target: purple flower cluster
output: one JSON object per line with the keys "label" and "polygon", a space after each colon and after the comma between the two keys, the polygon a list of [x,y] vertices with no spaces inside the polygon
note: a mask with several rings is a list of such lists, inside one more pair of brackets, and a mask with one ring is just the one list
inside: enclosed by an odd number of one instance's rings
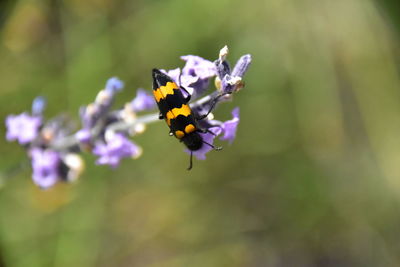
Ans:
{"label": "purple flower cluster", "polygon": [[55,151],[49,148],[45,149],[37,147],[32,147],[28,153],[31,158],[31,163],[33,172],[32,177],[34,183],[41,188],[45,189],[50,187],[54,185],[59,181],[73,181],[77,179],[82,172],[84,168],[84,164],[82,159],[79,155],[72,153],[68,153],[66,154]]}
{"label": "purple flower cluster", "polygon": [[207,89],[208,89],[210,78],[215,77],[217,73],[216,65],[212,62],[197,56],[187,55],[180,58],[186,62],[185,66],[182,68],[182,72],[179,68],[168,71],[161,70],[169,76],[180,86],[184,87],[192,96],[192,98],[195,98],[202,94]]}
{"label": "purple flower cluster", "polygon": [[[119,109],[111,109],[116,94],[123,89],[124,83],[114,76],[107,81],[104,89],[99,92],[93,102],[80,108],[81,129],[74,129],[65,116],[59,116],[49,120],[45,120],[43,114],[47,103],[43,97],[38,97],[33,101],[31,112],[25,112],[18,115],[9,115],[5,121],[7,130],[6,137],[7,141],[18,141],[26,150],[31,160],[33,182],[41,188],[48,188],[60,181],[75,181],[83,171],[85,165],[79,153],[85,151],[90,152],[97,156],[96,165],[108,165],[115,169],[123,158],[138,158],[142,153],[142,149],[129,138],[145,131],[146,124],[158,121],[158,112],[152,113],[139,114],[156,108],[156,102],[149,90],[138,89],[134,98]],[[232,94],[243,87],[242,79],[251,62],[251,55],[245,55],[240,58],[231,71],[226,58],[229,50],[225,47],[220,51],[219,58],[215,61],[210,61],[194,55],[188,55],[180,57],[185,63],[184,67],[167,71],[162,70],[167,74],[179,85],[184,88],[191,96],[190,106],[198,119],[199,128],[204,132],[200,133],[205,144],[198,150],[193,152],[194,156],[202,160],[206,158],[206,153],[212,150],[215,137],[232,143],[235,138],[239,120],[239,107],[234,108],[232,112],[233,119],[225,121],[216,120],[211,112],[221,102],[232,99]],[[214,82],[217,88],[206,96],[202,96]]]}
{"label": "purple flower cluster", "polygon": [[118,166],[121,160],[128,157],[135,158],[139,157],[141,153],[141,148],[127,138],[130,133],[131,137],[139,131],[130,130],[123,132],[116,132],[110,126],[117,123],[127,123],[131,121],[135,121],[136,113],[153,109],[155,106],[154,97],[142,89],[138,89],[136,97],[132,101],[127,103],[124,108],[120,110],[110,111],[110,109],[116,93],[122,90],[124,83],[117,78],[113,77],[107,81],[105,89],[100,91],[97,96],[95,102],[81,108],[81,116],[83,128],[76,133],[75,136],[82,147],[89,147],[93,154],[99,157],[95,164],[104,165],[109,165],[114,168]]}
{"label": "purple flower cluster", "polygon": [[30,150],[30,154],[32,161],[32,165],[33,173],[32,177],[34,182],[41,188],[47,188],[52,186],[59,180],[60,174],[60,167],[61,159],[60,154],[52,150],[46,149],[42,149],[35,147]]}
{"label": "purple flower cluster", "polygon": [[28,113],[23,113],[18,115],[9,115],[6,119],[6,124],[7,130],[6,139],[9,141],[19,140],[18,141],[22,146],[29,143],[36,139],[38,135],[39,129],[42,123],[42,117],[29,115]]}
{"label": "purple flower cluster", "polygon": [[111,77],[107,82],[105,88],[99,92],[94,102],[80,109],[80,114],[83,128],[76,133],[76,138],[82,143],[89,143],[92,141],[91,130],[98,124],[99,120],[103,119],[111,107],[116,93],[121,91],[124,87],[124,83],[116,77]]}
{"label": "purple flower cluster", "polygon": [[153,96],[149,94],[146,90],[140,88],[137,90],[137,94],[136,96],[131,102],[131,109],[136,112],[139,112],[153,109],[156,105],[156,103],[153,98]]}
{"label": "purple flower cluster", "polygon": [[[179,85],[187,90],[191,95],[193,99],[199,97],[208,89],[211,79],[215,78],[218,91],[211,95],[207,100],[198,105],[194,104],[191,107],[198,117],[206,117],[198,122],[200,127],[207,132],[200,134],[205,142],[211,145],[203,145],[198,151],[191,151],[195,157],[203,161],[206,157],[205,154],[213,149],[212,146],[215,138],[221,135],[220,140],[226,140],[232,143],[236,136],[236,132],[239,121],[239,107],[234,108],[232,112],[233,118],[224,122],[213,119],[213,116],[206,116],[212,111],[219,102],[225,101],[231,99],[233,93],[239,90],[243,87],[242,79],[251,63],[251,55],[246,55],[242,56],[235,65],[233,71],[230,70],[229,63],[225,60],[229,49],[225,46],[220,52],[219,58],[213,62],[194,55],[187,55],[180,58],[187,62],[181,71],[179,68],[167,71],[161,70],[169,76]],[[186,153],[192,153],[187,148]]]}
{"label": "purple flower cluster", "polygon": [[114,168],[118,166],[122,158],[129,157],[136,158],[140,156],[141,152],[141,148],[134,143],[130,141],[127,137],[121,134],[114,134],[114,136],[110,137],[107,142],[100,142],[96,144],[92,152],[99,157],[96,163],[100,165],[109,165]]}
{"label": "purple flower cluster", "polygon": [[[47,103],[43,97],[36,98],[32,104],[32,113],[25,112],[18,115],[9,115],[5,121],[7,130],[6,137],[8,141],[16,140],[25,147],[31,160],[33,182],[41,188],[45,189],[54,185],[59,181],[72,181],[77,179],[84,169],[84,163],[78,152],[88,150],[98,157],[97,164],[106,164],[116,168],[123,157],[138,158],[141,153],[141,148],[128,139],[127,135],[133,131],[118,133],[109,129],[111,124],[128,122],[128,118],[122,114],[129,113],[133,118],[137,112],[153,109],[155,105],[153,96],[143,90],[139,89],[135,98],[126,104],[124,109],[118,110],[110,110],[116,93],[122,90],[124,85],[122,81],[114,77],[107,81],[105,88],[99,92],[94,102],[80,109],[82,128],[74,133],[69,124],[65,124],[65,118],[61,116],[45,121],[42,114]],[[139,125],[135,125],[136,130]]]}

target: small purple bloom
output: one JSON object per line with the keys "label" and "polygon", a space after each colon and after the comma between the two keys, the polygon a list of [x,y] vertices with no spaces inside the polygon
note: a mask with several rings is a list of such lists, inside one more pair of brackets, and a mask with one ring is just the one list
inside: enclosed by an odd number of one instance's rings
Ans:
{"label": "small purple bloom", "polygon": [[41,96],[39,96],[35,98],[32,103],[32,114],[35,115],[40,116],[43,112],[46,107],[47,102],[45,98]]}
{"label": "small purple bloom", "polygon": [[224,92],[226,94],[231,94],[236,91],[242,88],[243,86],[242,78],[238,76],[226,75],[225,76],[221,82],[221,86],[222,92]]}
{"label": "small purple bloom", "polygon": [[181,81],[183,87],[188,87],[193,88],[193,95],[197,96],[203,93],[208,87],[209,83],[209,79],[217,74],[217,70],[215,64],[212,62],[204,59],[198,56],[188,55],[180,58],[187,62],[182,70]]}
{"label": "small purple bloom", "polygon": [[6,124],[7,130],[6,139],[9,141],[17,140],[21,144],[26,144],[34,140],[38,135],[38,130],[42,122],[41,118],[37,116],[31,116],[26,113],[24,113],[17,115],[9,115],[6,119]]}
{"label": "small purple bloom", "polygon": [[86,106],[80,108],[80,115],[83,128],[87,128],[89,129],[95,126],[97,122],[105,116],[109,110],[113,102],[116,93],[122,90],[124,83],[116,77],[108,79],[106,84],[106,88],[98,93],[94,102]]}
{"label": "small purple bloom", "polygon": [[124,83],[116,77],[109,78],[106,84],[106,88],[105,86],[106,91],[111,91],[113,93],[120,91],[121,91],[124,86]]}
{"label": "small purple bloom", "polygon": [[135,144],[128,139],[122,134],[116,134],[106,143],[97,143],[93,149],[93,153],[99,157],[95,164],[104,165],[109,165],[113,167],[117,167],[121,159],[127,157],[134,157],[138,156],[141,152],[140,148]]}
{"label": "small purple bloom", "polygon": [[225,61],[221,61],[219,58],[215,63],[218,75],[221,81],[221,89],[223,93],[230,94],[239,89],[243,86],[242,79],[245,73],[248,69],[250,65],[252,60],[251,55],[248,54],[241,57],[237,62],[234,68],[231,73],[228,63]]}
{"label": "small purple bloom", "polygon": [[84,128],[80,130],[75,134],[75,136],[80,143],[86,143],[86,144],[90,142],[91,140],[91,134],[90,129],[86,128]]}
{"label": "small purple bloom", "polygon": [[239,59],[231,73],[232,76],[243,77],[245,73],[248,69],[251,63],[252,59],[250,54],[246,54]]}
{"label": "small purple bloom", "polygon": [[39,148],[35,148],[30,151],[30,155],[32,159],[32,165],[33,173],[32,177],[35,184],[42,188],[47,188],[52,186],[58,181],[59,177],[60,156],[57,152],[50,150],[44,150]]}
{"label": "small purple bloom", "polygon": [[[191,55],[181,56],[181,60],[187,61],[181,72],[179,68],[169,71],[161,70],[169,76],[180,86],[184,88],[192,95],[192,99],[202,94],[208,87],[209,83],[209,79],[217,74],[217,70],[216,65],[212,62],[204,59],[198,56]],[[185,92],[183,91],[184,96],[186,96]]]}
{"label": "small purple bloom", "polygon": [[[220,127],[214,127],[207,129],[214,134],[208,133],[199,133],[203,139],[204,142],[202,146],[199,150],[193,151],[193,155],[198,159],[201,160],[205,160],[206,158],[205,154],[214,149],[210,146],[205,143],[207,143],[211,145],[213,145],[214,140],[221,132],[222,131]],[[188,149],[185,149],[185,152],[189,154],[192,152]]]}
{"label": "small purple bloom", "polygon": [[131,105],[132,109],[136,112],[153,109],[155,107],[156,103],[153,96],[143,89],[139,89],[137,90],[137,94],[136,96],[131,103]]}
{"label": "small purple bloom", "polygon": [[87,106],[84,106],[80,108],[80,115],[83,127],[89,128],[94,127],[96,123],[100,117],[100,115],[106,112],[108,110],[102,106],[95,103],[92,103]]}
{"label": "small purple bloom", "polygon": [[216,75],[217,74],[216,69],[216,67],[213,62],[204,59],[198,56],[191,55],[187,55],[185,56],[181,56],[182,60],[186,61],[186,64],[182,70],[182,75],[187,75],[199,77],[199,79],[207,79],[212,77]]}
{"label": "small purple bloom", "polygon": [[237,107],[233,109],[232,114],[233,118],[232,119],[225,122],[221,125],[223,132],[224,135],[219,139],[223,140],[229,140],[230,145],[231,144],[235,138],[236,136],[237,127],[239,123],[240,119],[239,118],[239,107]]}
{"label": "small purple bloom", "polygon": [[191,83],[190,87],[193,88],[192,99],[196,98],[204,93],[209,87],[209,79],[198,79],[195,83]]}

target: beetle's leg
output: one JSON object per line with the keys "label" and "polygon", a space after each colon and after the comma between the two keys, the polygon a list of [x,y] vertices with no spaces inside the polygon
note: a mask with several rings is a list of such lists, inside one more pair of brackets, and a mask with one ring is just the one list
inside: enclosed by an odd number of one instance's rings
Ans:
{"label": "beetle's leg", "polygon": [[[198,129],[197,131],[201,132],[202,133],[207,133],[211,134],[216,137],[217,135],[208,129]],[[222,150],[222,147],[217,147],[207,142],[206,142],[203,140],[202,142],[207,145],[211,147],[215,150],[220,151],[218,150]],[[217,127],[222,127],[220,126],[214,126]]]}
{"label": "beetle's leg", "polygon": [[222,150],[222,147],[217,147],[207,142],[206,142],[203,140],[202,142],[207,145],[214,149],[214,150],[218,151]]}
{"label": "beetle's leg", "polygon": [[211,112],[214,108],[220,98],[226,95],[226,92],[225,94],[221,94],[217,96],[214,98],[208,111],[205,115],[200,116],[197,120],[201,120],[207,117]]}
{"label": "beetle's leg", "polygon": [[188,171],[192,169],[193,163],[192,165],[193,159],[192,161],[193,157],[193,152],[191,149],[190,154],[190,158],[189,167],[187,169]]}
{"label": "beetle's leg", "polygon": [[[217,136],[217,135],[208,129],[197,129],[199,132],[204,133],[209,133],[213,135],[213,136]],[[221,128],[221,126],[217,125],[219,126],[214,126],[209,128],[217,127]]]}
{"label": "beetle's leg", "polygon": [[184,100],[185,102],[185,104],[189,102],[191,98],[191,95],[184,87],[180,86],[180,90],[181,89],[185,92],[186,92],[187,95]]}

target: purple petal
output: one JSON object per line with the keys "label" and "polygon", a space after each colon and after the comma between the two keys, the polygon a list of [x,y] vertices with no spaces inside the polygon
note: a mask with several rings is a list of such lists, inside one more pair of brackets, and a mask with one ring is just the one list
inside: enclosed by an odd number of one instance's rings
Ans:
{"label": "purple petal", "polygon": [[128,139],[122,134],[115,134],[106,144],[102,143],[97,143],[93,149],[93,153],[99,157],[95,164],[105,165],[109,165],[113,167],[117,167],[121,159],[128,157],[134,157],[140,155],[140,148],[135,144]]}
{"label": "purple petal", "polygon": [[32,175],[32,179],[35,184],[40,187],[44,189],[48,188],[52,186],[57,182],[59,178],[58,173],[50,171],[50,172],[44,169],[40,171],[34,171]]}
{"label": "purple petal", "polygon": [[181,86],[186,87],[184,88],[191,87],[192,87],[192,85],[199,81],[199,77],[195,76],[187,75],[182,75],[181,78]]}
{"label": "purple petal", "polygon": [[187,55],[185,56],[181,56],[182,60],[186,61],[186,64],[182,70],[182,74],[185,75],[189,75],[198,77],[201,79],[207,79],[216,75],[217,74],[216,69],[216,67],[213,62],[204,59],[198,56],[191,55]]}
{"label": "purple petal", "polygon": [[198,79],[197,82],[190,84],[190,88],[194,88],[192,90],[192,98],[194,99],[203,94],[209,87],[209,79]]}
{"label": "purple petal", "polygon": [[153,109],[155,107],[156,103],[153,96],[143,89],[138,89],[137,92],[137,94],[133,101],[131,103],[132,109],[136,112]]}
{"label": "purple petal", "polygon": [[200,95],[208,88],[209,84],[209,79],[217,74],[217,70],[215,64],[212,62],[204,59],[198,56],[189,55],[185,56],[182,56],[181,59],[185,60],[186,64],[182,70],[181,82],[182,87],[194,89],[192,94],[194,98]]}
{"label": "purple petal", "polygon": [[85,128],[80,130],[75,134],[75,136],[80,143],[90,143],[91,139],[91,134],[90,129]]}
{"label": "purple petal", "polygon": [[106,84],[106,88],[98,93],[94,102],[90,104],[85,107],[80,107],[80,115],[83,126],[88,129],[94,127],[98,120],[107,114],[113,102],[116,93],[122,90],[124,83],[116,77],[113,77],[108,80]]}
{"label": "purple petal", "polygon": [[105,87],[107,91],[111,91],[113,93],[120,91],[121,91],[124,86],[124,83],[116,77],[113,77],[109,79],[106,84],[106,87]]}
{"label": "purple petal", "polygon": [[244,75],[251,63],[252,59],[250,54],[248,54],[241,57],[236,64],[231,74],[232,76],[243,77]]}
{"label": "purple petal", "polygon": [[32,167],[33,171],[32,178],[35,183],[42,188],[47,188],[53,185],[58,181],[59,177],[59,172],[60,156],[57,152],[50,150],[46,150],[35,148],[30,151],[30,155],[32,159]]}
{"label": "purple petal", "polygon": [[[200,91],[204,91],[203,84],[199,78],[194,76],[186,75],[182,75],[181,78],[181,83],[180,85],[188,91],[188,92],[192,97],[193,100],[196,96],[194,94],[200,95]],[[182,92],[184,95],[184,97],[188,96],[186,92],[182,90]],[[206,82],[208,83],[208,79]]]}
{"label": "purple petal", "polygon": [[39,128],[42,123],[41,117],[34,116],[30,116],[26,113],[23,113],[19,115],[9,115],[6,119],[6,125],[7,129],[6,138],[9,141],[17,140],[21,144],[26,144],[32,141],[37,137]]}
{"label": "purple petal", "polygon": [[16,140],[18,136],[18,127],[16,127],[15,122],[17,116],[13,115],[8,115],[5,122],[7,130],[6,137],[7,140],[10,141]]}
{"label": "purple petal", "polygon": [[171,70],[167,71],[162,69],[160,71],[164,73],[165,74],[167,74],[173,81],[179,85],[180,85],[180,77],[181,73],[180,68],[178,68]]}
{"label": "purple petal", "polygon": [[106,144],[102,143],[96,143],[95,147],[93,148],[92,153],[98,156],[100,156],[104,155],[108,153],[107,146]]}
{"label": "purple petal", "polygon": [[221,125],[224,135],[219,139],[224,140],[229,140],[229,143],[232,143],[236,136],[237,127],[239,123],[240,119],[239,118],[239,108],[237,107],[233,109],[232,113],[233,117],[232,119],[225,122]]}
{"label": "purple petal", "polygon": [[240,89],[243,85],[242,78],[250,65],[252,60],[250,55],[248,54],[243,56],[239,59],[231,73],[229,73],[229,67],[225,66],[223,61],[221,64],[219,60],[216,61],[217,70],[219,77],[221,81],[221,88],[222,92],[229,94],[233,93],[235,90]]}

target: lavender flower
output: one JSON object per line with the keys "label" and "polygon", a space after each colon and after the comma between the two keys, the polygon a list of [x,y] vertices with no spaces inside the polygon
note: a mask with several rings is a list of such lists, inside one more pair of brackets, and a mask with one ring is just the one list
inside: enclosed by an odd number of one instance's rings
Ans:
{"label": "lavender flower", "polygon": [[7,130],[6,139],[9,141],[18,140],[19,143],[23,145],[32,142],[38,135],[38,130],[42,123],[41,117],[35,116],[31,116],[26,113],[23,113],[19,115],[9,115],[6,119],[6,124]]}
{"label": "lavender flower", "polygon": [[116,77],[111,77],[113,78],[108,79],[106,83],[105,89],[100,91],[97,95],[95,101],[85,107],[80,107],[80,115],[83,127],[75,134],[75,138],[82,144],[90,144],[92,140],[92,131],[98,123],[100,121],[104,122],[111,106],[113,102],[116,93],[123,89],[124,83]]}
{"label": "lavender flower", "polygon": [[240,77],[242,78],[248,69],[250,65],[252,60],[251,55],[248,54],[241,57],[236,64],[231,74],[232,76],[236,77]]}
{"label": "lavender flower", "polygon": [[47,102],[45,98],[41,96],[39,96],[35,98],[32,103],[32,114],[36,116],[41,116],[43,112],[46,107]]}
{"label": "lavender flower", "polygon": [[240,119],[239,118],[239,109],[237,106],[234,110],[233,108],[232,114],[233,118],[221,124],[222,130],[224,135],[219,139],[224,140],[228,140],[230,144],[232,143],[236,136],[237,127],[239,123]]}
{"label": "lavender flower", "polygon": [[91,141],[91,133],[90,129],[86,128],[84,128],[80,130],[75,134],[76,139],[80,142],[79,143],[85,144],[89,144]]}
{"label": "lavender flower", "polygon": [[104,117],[104,114],[107,114],[111,106],[116,93],[122,90],[124,83],[116,77],[113,77],[108,80],[106,84],[106,88],[100,91],[96,97],[95,102],[90,104],[86,107],[82,107],[80,110],[80,114],[83,126],[83,128],[89,129],[94,127],[100,118]]}
{"label": "lavender flower", "polygon": [[137,90],[137,94],[136,96],[131,103],[131,108],[132,106],[133,111],[138,112],[146,110],[149,110],[154,108],[156,104],[152,95],[151,95],[146,91],[143,89],[139,89]]}
{"label": "lavender flower", "polygon": [[198,56],[191,55],[181,56],[181,60],[187,61],[181,72],[179,68],[168,71],[160,70],[169,76],[180,86],[184,88],[191,94],[193,99],[202,94],[208,87],[209,83],[209,79],[217,74],[217,70],[215,64]]}
{"label": "lavender flower", "polygon": [[33,173],[32,177],[35,184],[44,189],[52,186],[58,181],[59,177],[60,156],[57,152],[47,149],[34,148],[30,151],[30,155],[32,159],[32,163]]}
{"label": "lavender flower", "polygon": [[180,58],[187,62],[186,63],[182,70],[182,75],[181,80],[187,83],[187,87],[193,88],[194,98],[200,95],[208,88],[209,84],[209,79],[217,74],[216,65],[212,62],[204,59],[198,56],[187,55]]}
{"label": "lavender flower", "polygon": [[[181,72],[180,68],[176,68],[168,71],[161,69],[160,71],[166,74],[173,79],[174,82],[181,86],[187,86],[190,84],[188,83],[183,83],[181,84],[182,81]],[[190,76],[193,77],[193,81],[194,83],[197,79],[196,77]]]}
{"label": "lavender flower", "polygon": [[221,49],[221,50],[219,59],[215,61],[215,63],[222,93],[227,94],[231,94],[235,91],[243,87],[242,79],[245,73],[248,69],[250,65],[252,60],[251,55],[248,54],[241,57],[236,64],[232,72],[231,73],[229,65],[225,59],[228,52],[226,48]]}
{"label": "lavender flower", "polygon": [[141,153],[141,149],[135,144],[129,140],[122,134],[113,134],[115,135],[106,142],[108,143],[97,143],[92,152],[100,158],[96,162],[96,164],[103,165],[109,165],[114,168],[118,166],[121,159],[127,157],[138,157]]}
{"label": "lavender flower", "polygon": [[113,77],[109,79],[106,84],[105,90],[114,93],[118,92],[122,90],[124,86],[124,83],[116,77]]}
{"label": "lavender flower", "polygon": [[182,70],[182,75],[188,75],[196,77],[201,80],[208,79],[216,75],[216,67],[213,62],[204,59],[198,56],[191,55],[187,55],[180,58],[185,61],[186,61],[186,64]]}
{"label": "lavender flower", "polygon": [[[98,157],[96,164],[117,167],[122,159],[128,157],[136,158],[140,156],[142,151],[140,147],[128,139],[127,135],[134,136],[145,131],[147,124],[158,121],[158,112],[141,116],[140,112],[152,109],[156,104],[151,94],[142,89],[138,89],[135,98],[119,109],[111,109],[116,93],[123,89],[124,83],[114,76],[107,81],[104,89],[99,92],[93,102],[80,109],[80,114],[82,125],[76,133],[71,132],[72,124],[67,121],[65,116],[58,116],[45,122],[42,115],[47,103],[43,97],[37,97],[32,104],[32,114],[25,113],[8,116],[5,122],[7,127],[6,137],[8,141],[16,140],[27,148],[27,152],[32,161],[32,178],[35,184],[42,188],[49,188],[59,181],[69,182],[77,179],[83,171],[85,165],[79,153],[90,151]],[[232,70],[227,60],[228,48],[224,47],[220,51],[219,58],[213,62],[194,55],[187,55],[180,58],[185,61],[184,67],[162,72],[170,76],[178,85],[186,89],[181,92],[186,96],[186,90],[191,96],[190,108],[196,119],[195,123],[199,127],[197,132],[201,137],[200,149],[194,151],[186,150],[200,160],[204,160],[207,153],[213,149],[218,150],[213,144],[215,139],[226,140],[231,144],[235,138],[239,120],[239,108],[235,108],[232,112],[233,118],[224,122],[214,119],[213,111],[219,103],[233,99],[232,94],[244,86],[242,79],[252,60],[250,55],[245,55],[240,58]],[[217,90],[199,99],[193,100],[208,89],[210,79],[215,79]]]}

